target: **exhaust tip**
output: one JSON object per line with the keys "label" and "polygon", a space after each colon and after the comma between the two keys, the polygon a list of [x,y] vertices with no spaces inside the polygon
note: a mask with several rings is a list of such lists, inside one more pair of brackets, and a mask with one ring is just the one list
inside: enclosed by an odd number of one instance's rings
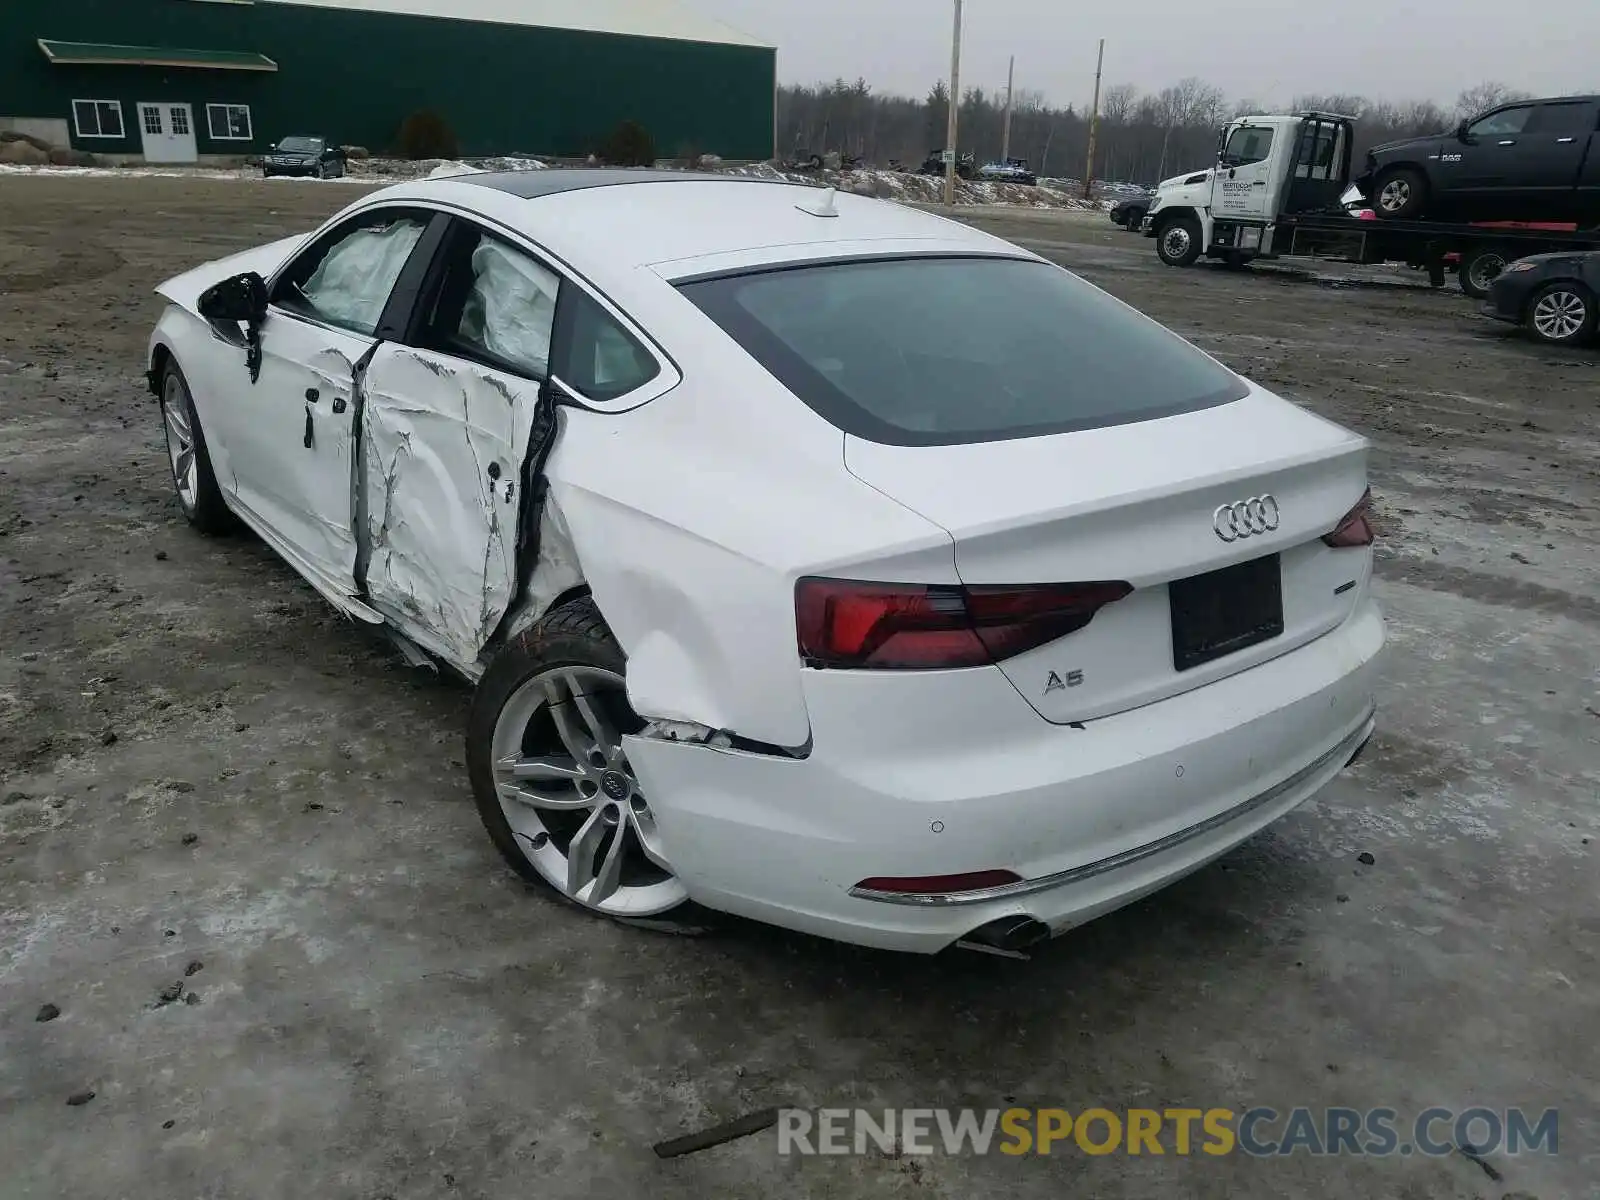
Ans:
{"label": "exhaust tip", "polygon": [[1027,959],[1029,949],[1050,938],[1051,932],[1046,924],[1030,916],[1013,915],[996,919],[978,927],[956,941],[955,947],[1012,958]]}

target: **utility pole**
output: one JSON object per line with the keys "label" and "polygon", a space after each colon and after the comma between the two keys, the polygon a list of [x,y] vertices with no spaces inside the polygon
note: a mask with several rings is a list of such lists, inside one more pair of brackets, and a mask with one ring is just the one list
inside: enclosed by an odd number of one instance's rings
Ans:
{"label": "utility pole", "polygon": [[1012,55],[1008,71],[1008,80],[1003,130],[1002,163],[1008,162],[1010,158],[1010,140],[1013,105],[1014,73],[1015,59]]}
{"label": "utility pole", "polygon": [[958,130],[958,114],[960,99],[959,75],[961,40],[962,10],[962,0],[954,0],[954,23],[952,45],[950,88],[947,125],[945,177],[945,205],[954,208],[955,200],[956,162]]}
{"label": "utility pole", "polygon": [[1102,37],[1099,41],[1091,120],[1089,129],[1087,158],[1084,185],[1084,199],[1091,199],[1094,176],[1095,149],[1098,120],[1098,101],[1100,90],[1105,41]]}

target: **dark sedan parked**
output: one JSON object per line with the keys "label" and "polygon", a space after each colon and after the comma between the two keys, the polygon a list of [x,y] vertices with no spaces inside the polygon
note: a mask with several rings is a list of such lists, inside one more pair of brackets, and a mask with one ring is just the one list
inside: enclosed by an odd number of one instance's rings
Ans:
{"label": "dark sedan parked", "polygon": [[1492,317],[1525,327],[1537,340],[1558,345],[1574,345],[1593,339],[1600,316],[1600,251],[1577,253],[1565,252],[1534,255],[1511,263],[1492,281],[1482,312]]}
{"label": "dark sedan parked", "polygon": [[347,157],[342,147],[334,145],[326,138],[317,136],[291,136],[283,139],[265,154],[262,166],[263,177],[284,176],[313,176],[317,178],[340,178],[346,173]]}
{"label": "dark sedan parked", "polygon": [[1113,223],[1133,231],[1139,230],[1155,192],[1151,189],[1145,193],[1123,198],[1117,201],[1109,211],[1109,217]]}

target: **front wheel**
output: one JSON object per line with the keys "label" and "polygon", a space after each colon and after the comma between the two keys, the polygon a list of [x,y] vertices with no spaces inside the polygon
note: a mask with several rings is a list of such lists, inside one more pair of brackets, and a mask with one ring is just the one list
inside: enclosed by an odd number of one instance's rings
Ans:
{"label": "front wheel", "polygon": [[657,917],[686,905],[687,892],[668,864],[651,805],[629,763],[621,738],[644,727],[626,699],[624,655],[590,597],[585,596],[558,607],[508,644],[493,661],[476,689],[469,719],[467,758],[476,805],[490,838],[508,864],[526,880],[548,887],[566,902],[596,914],[620,919]]}
{"label": "front wheel", "polygon": [[1595,295],[1584,285],[1573,281],[1561,281],[1546,285],[1535,294],[1529,305],[1526,323],[1529,330],[1537,340],[1556,345],[1574,345],[1587,341],[1596,331],[1598,313]]}
{"label": "front wheel", "polygon": [[1170,266],[1185,267],[1192,265],[1199,258],[1202,248],[1202,231],[1199,221],[1191,215],[1170,220],[1164,224],[1157,234],[1157,253],[1162,262]]}
{"label": "front wheel", "polygon": [[1374,213],[1381,219],[1413,219],[1421,216],[1426,205],[1428,185],[1425,176],[1415,168],[1400,167],[1387,170],[1378,175],[1374,184],[1375,199]]}
{"label": "front wheel", "polygon": [[186,378],[175,360],[169,360],[163,373],[160,405],[171,474],[181,510],[189,523],[204,534],[217,535],[231,531],[235,519],[224,503],[212,466],[205,438]]}

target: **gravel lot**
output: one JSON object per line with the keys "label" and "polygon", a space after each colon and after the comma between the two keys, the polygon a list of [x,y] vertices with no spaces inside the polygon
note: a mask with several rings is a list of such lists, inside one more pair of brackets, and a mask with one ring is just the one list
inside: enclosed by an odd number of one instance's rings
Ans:
{"label": "gravel lot", "polygon": [[[155,406],[139,378],[159,280],[199,261],[310,226],[358,193],[347,187],[202,180],[6,177],[0,188],[0,997],[0,1197],[140,1197],[907,1196],[1592,1197],[1600,1171],[1600,887],[1600,353],[1549,353],[1480,318],[1471,302],[1396,271],[1163,269],[1148,242],[1093,216],[987,212],[968,218],[1041,250],[1183,333],[1261,383],[1370,435],[1382,526],[1378,590],[1392,621],[1378,735],[1365,758],[1314,802],[1197,877],[1054,943],[1032,961],[898,959],[747,926],[695,940],[628,930],[578,916],[522,889],[496,859],[473,811],[461,762],[466,690],[405,668],[378,638],[343,621],[255,540],[205,541],[187,530],[172,498]],[[1560,1155],[1513,1158],[1106,1156],[779,1159],[771,1133],[664,1163],[650,1144],[769,1104],[1003,1107],[1010,1103],[1071,1108],[1313,1106],[1560,1108]]]}

